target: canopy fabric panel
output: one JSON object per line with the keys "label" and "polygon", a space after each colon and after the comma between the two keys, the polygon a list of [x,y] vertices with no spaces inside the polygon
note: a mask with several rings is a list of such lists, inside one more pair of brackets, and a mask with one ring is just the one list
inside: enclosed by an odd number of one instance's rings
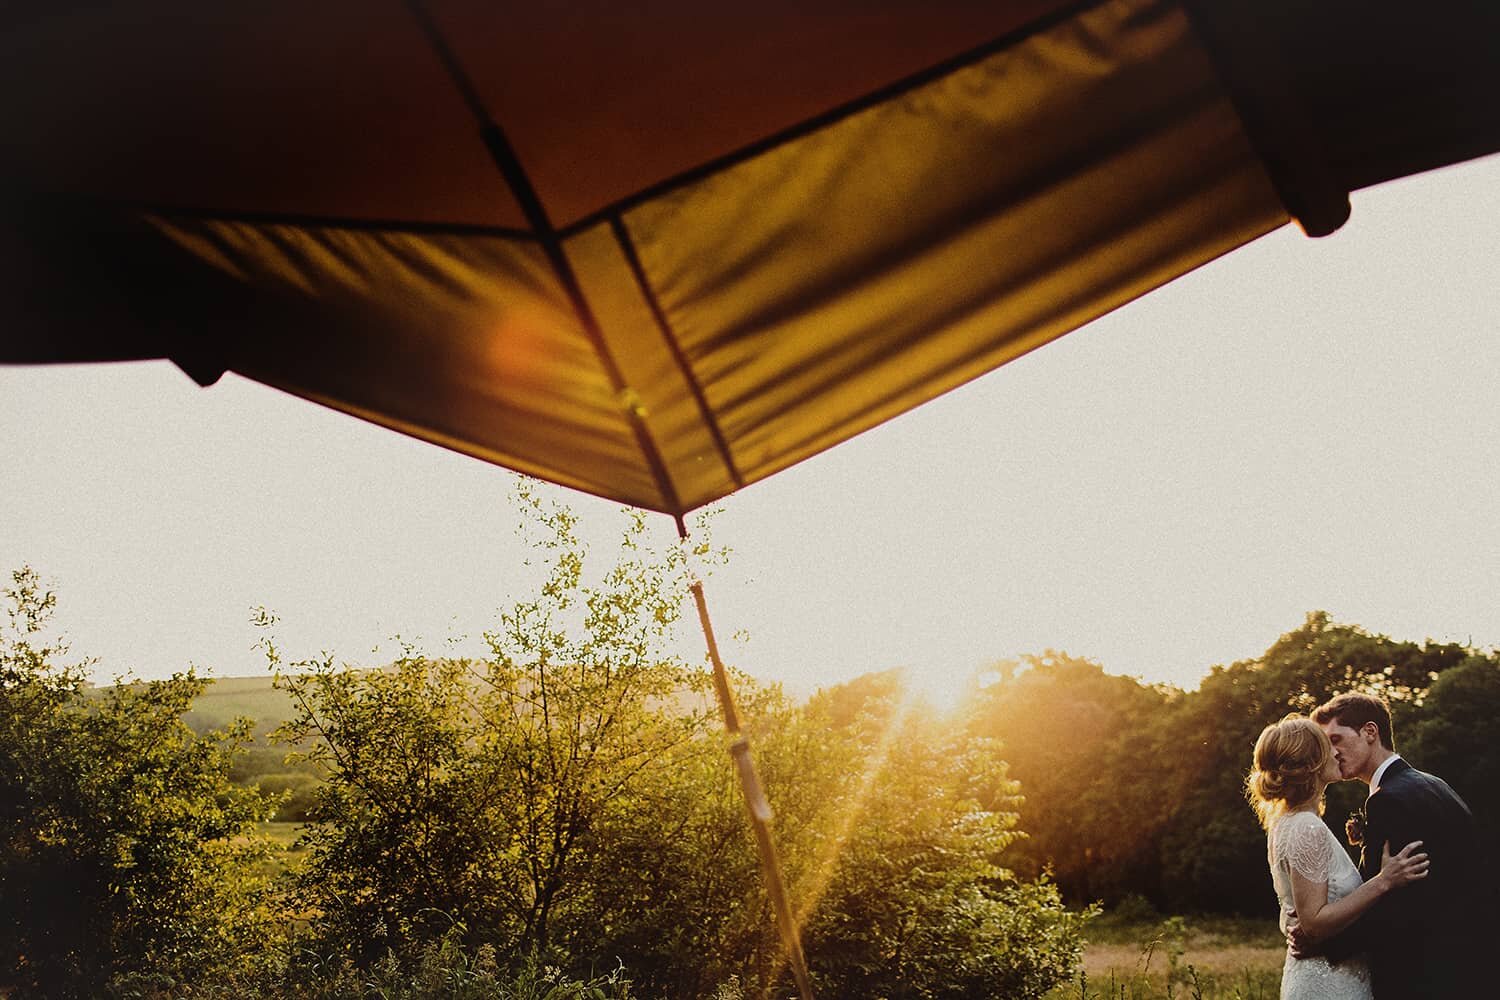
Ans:
{"label": "canopy fabric panel", "polygon": [[145,0],[0,5],[0,266],[0,362],[41,362],[170,357],[205,385],[227,370],[508,467],[622,502],[678,515],[729,494],[984,373],[1279,225],[1320,182],[1335,202],[1349,190],[1331,143],[1365,131],[1327,129],[1320,157],[1308,157],[1292,110],[1356,102],[1360,86],[1322,87],[1305,61],[1278,70],[1276,32],[1298,27],[1285,9],[1246,51],[1226,46],[1250,8],[1137,0],[989,4],[774,0],[741,14],[679,0],[649,0],[624,15],[603,0],[558,5],[422,0]]}
{"label": "canopy fabric panel", "polygon": [[1034,22],[1061,6],[1058,0],[900,2],[859,0],[766,0],[740,10],[688,0],[525,2],[503,0],[127,0],[0,0],[0,117],[5,161],[56,188],[145,204],[195,208],[209,212],[526,228],[530,224],[491,159],[466,107],[421,27],[424,13],[447,40],[488,117],[502,124],[556,225],[567,226],[583,216]]}
{"label": "canopy fabric panel", "polygon": [[[250,286],[381,316],[380,333],[354,350],[388,358],[351,381],[344,352],[288,359],[285,351],[237,351],[235,371],[449,444],[468,439],[482,457],[628,503],[676,513],[712,501],[960,384],[1283,222],[1285,217],[1181,13],[1117,3],[1083,13],[915,88],[570,232],[560,238],[624,384],[612,385],[540,249],[530,240],[487,234],[415,233],[151,214],[150,223],[191,255]],[[663,456],[667,485],[656,483],[625,418],[634,407]]]}

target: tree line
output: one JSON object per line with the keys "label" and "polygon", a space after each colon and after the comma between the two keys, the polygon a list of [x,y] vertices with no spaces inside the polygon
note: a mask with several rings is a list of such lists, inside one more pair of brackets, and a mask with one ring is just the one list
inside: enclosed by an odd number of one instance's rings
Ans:
{"label": "tree line", "polygon": [[[1382,695],[1392,708],[1397,750],[1415,766],[1445,778],[1469,803],[1490,846],[1500,848],[1500,750],[1486,735],[1490,721],[1500,716],[1500,655],[1453,643],[1396,641],[1315,611],[1258,657],[1214,667],[1194,691],[1107,674],[1096,662],[1052,652],[997,664],[991,674],[994,683],[979,693],[971,720],[974,733],[995,739],[1025,795],[1020,818],[1029,836],[1009,856],[1017,870],[1034,873],[1048,866],[1068,900],[1113,903],[1135,896],[1169,912],[1274,913],[1275,902],[1266,870],[1264,835],[1241,793],[1255,739],[1264,726],[1292,712],[1306,713],[1335,694],[1355,690]],[[1343,820],[1365,798],[1364,786],[1351,782],[1330,786],[1325,820],[1342,839]]]}

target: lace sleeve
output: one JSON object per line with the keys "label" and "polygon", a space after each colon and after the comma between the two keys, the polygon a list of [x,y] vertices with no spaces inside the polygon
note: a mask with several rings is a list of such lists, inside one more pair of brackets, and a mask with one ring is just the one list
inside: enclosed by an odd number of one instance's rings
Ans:
{"label": "lace sleeve", "polygon": [[1329,879],[1334,850],[1337,845],[1320,818],[1309,812],[1288,818],[1277,832],[1276,845],[1277,860],[1289,870],[1312,882],[1326,883]]}

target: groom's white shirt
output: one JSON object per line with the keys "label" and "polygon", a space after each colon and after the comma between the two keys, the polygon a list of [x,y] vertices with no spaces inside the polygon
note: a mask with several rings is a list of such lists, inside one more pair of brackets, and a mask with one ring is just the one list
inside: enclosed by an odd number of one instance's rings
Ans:
{"label": "groom's white shirt", "polygon": [[1372,795],[1378,790],[1380,779],[1384,772],[1397,760],[1401,759],[1399,754],[1392,753],[1375,771],[1372,776],[1369,787],[1369,794]]}

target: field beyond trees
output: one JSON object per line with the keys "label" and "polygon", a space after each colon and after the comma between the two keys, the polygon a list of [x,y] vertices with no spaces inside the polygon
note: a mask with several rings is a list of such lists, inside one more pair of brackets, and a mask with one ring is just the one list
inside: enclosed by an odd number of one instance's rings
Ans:
{"label": "field beyond trees", "polygon": [[[265,647],[275,680],[176,678],[95,688],[48,623],[57,599],[27,567],[11,574],[0,661],[0,996],[275,997],[742,998],[793,995],[705,671],[662,652],[708,547],[652,552],[636,519],[601,572],[573,533],[572,513],[523,494],[548,574],[535,595],[512,606],[485,632],[489,653],[480,660],[431,659],[415,649],[377,670],[284,659],[267,613]],[[1262,835],[1240,791],[1259,728],[1347,689],[1377,692],[1391,701],[1402,754],[1449,780],[1495,840],[1500,754],[1485,733],[1500,710],[1500,656],[1459,645],[1394,641],[1313,613],[1256,659],[1214,667],[1194,692],[1111,675],[1098,663],[1051,651],[1002,662],[975,676],[962,709],[943,716],[911,695],[896,672],[874,673],[799,701],[743,675],[736,679],[814,979],[822,997],[946,998],[1275,997],[1282,955]],[[1336,785],[1325,818],[1338,831],[1358,792]]]}

